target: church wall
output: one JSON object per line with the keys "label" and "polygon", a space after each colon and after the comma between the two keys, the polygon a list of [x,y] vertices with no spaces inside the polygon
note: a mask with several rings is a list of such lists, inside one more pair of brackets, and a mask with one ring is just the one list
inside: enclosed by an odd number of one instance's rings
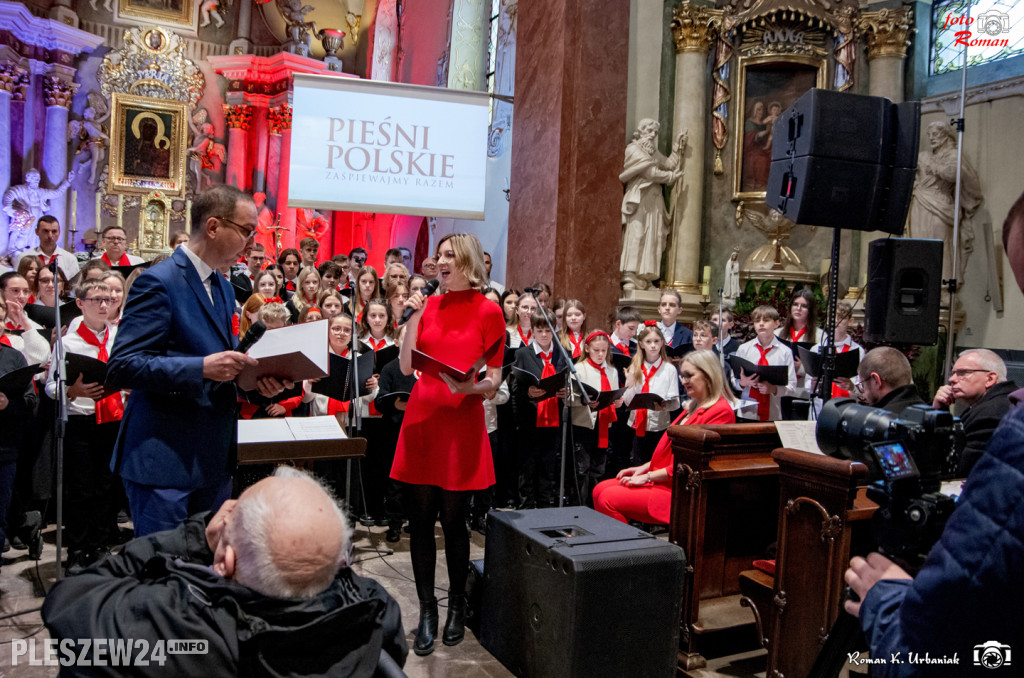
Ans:
{"label": "church wall", "polygon": [[646,118],[659,119],[660,101],[663,80],[661,76],[664,39],[663,0],[633,0],[630,6],[629,29],[629,58],[627,90],[626,94],[627,104],[626,136],[625,143],[629,141],[640,120]]}
{"label": "church wall", "polygon": [[399,60],[396,81],[411,84],[431,86],[435,85],[438,61],[447,49],[447,43],[450,0],[419,0],[403,3],[403,15],[400,21]]}

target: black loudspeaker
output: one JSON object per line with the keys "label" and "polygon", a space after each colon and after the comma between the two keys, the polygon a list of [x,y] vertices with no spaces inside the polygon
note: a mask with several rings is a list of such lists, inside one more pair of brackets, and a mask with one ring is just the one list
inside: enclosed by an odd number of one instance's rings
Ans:
{"label": "black loudspeaker", "polygon": [[514,511],[492,511],[488,517],[480,630],[480,643],[517,676],[585,677],[672,676],[676,669],[685,559],[681,548],[584,507]]}
{"label": "black loudspeaker", "polygon": [[868,258],[865,341],[876,343],[884,342],[932,345],[937,342],[942,269],[943,245],[942,240],[922,239],[902,239],[888,238],[870,242]]}
{"label": "black loudspeaker", "polygon": [[859,230],[879,230],[898,235],[903,232],[916,169],[920,116],[919,102],[895,104],[883,98],[811,89],[776,120],[773,130],[772,159],[766,193],[766,203],[796,223]]}

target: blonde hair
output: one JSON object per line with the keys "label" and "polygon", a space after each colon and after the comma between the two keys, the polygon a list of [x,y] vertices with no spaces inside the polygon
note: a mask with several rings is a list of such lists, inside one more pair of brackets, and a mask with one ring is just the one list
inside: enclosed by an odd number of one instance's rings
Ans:
{"label": "blonde hair", "polygon": [[642,367],[645,360],[645,352],[641,344],[644,339],[652,333],[656,333],[659,338],[663,340],[660,352],[660,357],[663,362],[667,362],[668,358],[665,348],[664,338],[660,329],[655,325],[646,325],[640,332],[636,338],[638,349],[632,360],[628,370],[628,376],[632,384],[638,384],[642,383],[643,377]]}
{"label": "blonde hair", "polygon": [[482,289],[487,281],[487,277],[482,246],[475,235],[463,233],[453,233],[442,238],[439,242],[435,251],[435,258],[439,257],[440,250],[444,243],[450,242],[454,255],[455,265],[467,278],[471,287],[478,290]]}
{"label": "blonde hair", "polygon": [[724,372],[717,356],[712,350],[699,350],[688,353],[680,364],[680,371],[687,362],[700,371],[708,383],[708,396],[706,401],[699,403],[693,398],[687,401],[685,408],[688,413],[692,412],[698,407],[712,405],[723,397],[730,403],[736,402],[735,396],[726,385]]}
{"label": "blonde hair", "polygon": [[283,321],[286,325],[290,317],[290,314],[287,308],[282,304],[275,302],[265,304],[258,310],[258,320],[265,323],[269,322],[278,323]]}
{"label": "blonde hair", "polygon": [[572,351],[572,344],[569,338],[569,329],[565,317],[569,310],[576,309],[583,313],[584,317],[583,324],[580,329],[580,333],[582,337],[586,337],[587,333],[587,325],[586,310],[584,304],[580,301],[575,299],[561,300],[563,312],[562,327],[558,333],[559,340],[563,347],[568,351]]}
{"label": "blonde hair", "polygon": [[320,290],[320,277],[318,271],[312,267],[305,267],[300,272],[297,278],[296,290],[291,299],[292,304],[298,313],[302,313],[307,307],[316,304],[316,294],[314,294],[314,298],[312,302],[306,302],[303,289],[305,281],[312,275],[316,275],[318,285],[317,289]]}

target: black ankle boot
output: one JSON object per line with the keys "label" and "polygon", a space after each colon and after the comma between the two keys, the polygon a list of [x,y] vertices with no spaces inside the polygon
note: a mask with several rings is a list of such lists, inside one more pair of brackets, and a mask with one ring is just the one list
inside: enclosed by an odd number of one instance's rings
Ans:
{"label": "black ankle boot", "polygon": [[425,601],[420,600],[420,619],[413,645],[414,653],[419,656],[426,656],[433,652],[435,640],[438,628],[439,619],[437,598]]}
{"label": "black ankle boot", "polygon": [[453,646],[458,644],[464,639],[467,607],[467,599],[465,594],[455,595],[450,594],[448,602],[448,611],[442,639],[444,644],[448,646]]}

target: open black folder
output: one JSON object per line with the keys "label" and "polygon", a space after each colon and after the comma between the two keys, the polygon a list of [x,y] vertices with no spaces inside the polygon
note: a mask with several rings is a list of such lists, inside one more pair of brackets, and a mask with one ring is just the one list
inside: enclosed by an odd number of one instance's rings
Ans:
{"label": "open black folder", "polygon": [[[37,304],[27,304],[24,309],[26,314],[30,319],[46,328],[53,328],[56,324],[55,312],[53,307]],[[72,319],[81,315],[81,310],[77,305],[75,299],[61,304],[60,309],[60,317],[62,327],[68,325]]]}
{"label": "open black folder", "polygon": [[312,391],[339,401],[349,401],[361,396],[367,395],[371,392],[365,387],[365,383],[373,374],[375,353],[371,350],[360,354],[357,358],[358,386],[353,383],[352,359],[333,354],[329,354],[329,374],[312,383]]}
{"label": "open black folder", "polygon": [[248,352],[249,356],[258,360],[258,366],[244,368],[235,379],[239,387],[247,391],[256,390],[258,377],[269,376],[294,382],[323,377],[328,374],[327,319],[267,331]]}
{"label": "open black folder", "polygon": [[10,400],[14,400],[22,397],[28,389],[33,377],[41,370],[40,364],[33,364],[7,372],[0,377],[0,391]]}
{"label": "open black folder", "polygon": [[626,406],[628,410],[650,409],[653,410],[655,406],[659,406],[667,401],[656,393],[649,393],[636,393]]}
{"label": "open black folder", "polygon": [[567,367],[555,374],[544,378],[541,378],[529,371],[515,366],[512,367],[514,377],[523,379],[527,381],[529,386],[534,386],[543,390],[544,394],[539,397],[530,399],[537,401],[541,401],[555,396],[557,392],[565,386],[565,375],[568,370]]}
{"label": "open black folder", "polygon": [[471,365],[465,369],[457,368],[418,350],[412,350],[412,368],[418,370],[424,375],[428,375],[442,381],[440,374],[446,374],[458,382],[466,381],[481,370],[484,366],[498,351],[504,347],[504,335],[501,335],[495,343],[490,347]]}
{"label": "open black folder", "polygon": [[741,378],[741,369],[748,376],[757,375],[762,382],[778,386],[787,386],[789,381],[789,366],[775,366],[769,365],[765,366],[757,365],[739,357],[735,354],[725,356],[725,360],[730,364],[737,379]]}
{"label": "open black folder", "polygon": [[[844,353],[837,353],[835,366],[834,377],[851,378],[857,375],[860,358],[860,351],[852,350]],[[817,378],[822,375],[824,357],[820,354],[812,352],[800,346],[798,350],[800,359],[807,374]]]}
{"label": "open black folder", "polygon": [[70,386],[76,383],[81,374],[83,384],[95,383],[104,385],[104,397],[111,395],[119,390],[105,386],[107,371],[107,363],[91,357],[73,353],[66,353],[66,384]]}
{"label": "open black folder", "polygon": [[586,383],[580,383],[591,399],[591,402],[596,402],[598,411],[611,405],[620,398],[626,389],[623,387],[617,389],[606,391],[600,391]]}

